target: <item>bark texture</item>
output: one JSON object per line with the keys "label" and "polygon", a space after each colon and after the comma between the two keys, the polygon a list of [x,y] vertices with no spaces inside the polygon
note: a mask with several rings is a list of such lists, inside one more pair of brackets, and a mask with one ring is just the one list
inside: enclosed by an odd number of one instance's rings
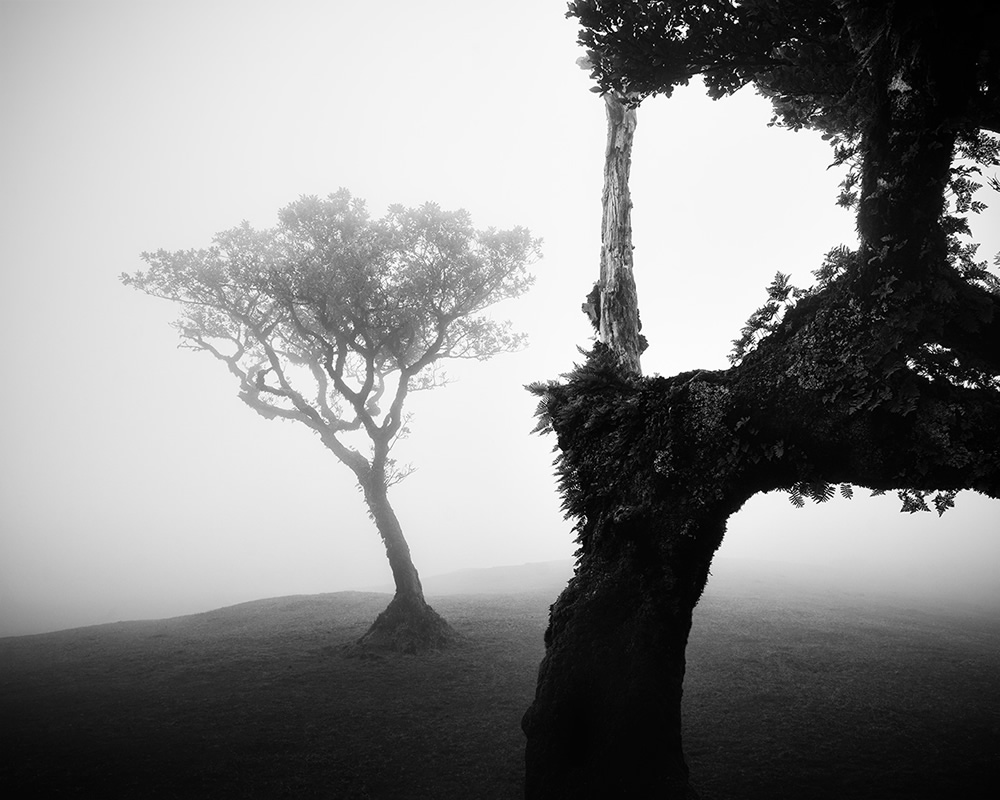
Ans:
{"label": "bark texture", "polygon": [[603,194],[602,241],[599,288],[600,310],[598,327],[600,340],[615,354],[624,370],[640,375],[640,356],[644,346],[641,339],[637,295],[633,272],[633,249],[631,229],[631,200],[629,186],[632,148],[637,121],[636,110],[612,92],[604,95],[608,123]]}
{"label": "bark texture", "polygon": [[685,665],[685,651],[693,610],[705,584],[714,544],[720,543],[726,517],[702,515],[696,536],[677,533],[692,521],[673,509],[660,508],[662,516],[651,509],[617,520],[603,519],[599,535],[608,543],[580,561],[577,573],[552,610],[535,700],[521,722],[528,739],[526,751],[526,798],[619,798],[662,797],[693,798],[681,744],[680,708]]}
{"label": "bark texture", "polygon": [[[526,736],[526,798],[694,797],[682,751],[680,717],[685,650],[692,612],[705,585],[712,557],[723,538],[726,520],[752,495],[810,480],[813,484],[852,483],[875,489],[965,487],[1000,498],[1000,399],[995,394],[925,383],[905,414],[887,407],[863,413],[825,402],[823,392],[798,379],[800,345],[811,342],[818,316],[803,308],[797,332],[788,331],[785,347],[761,347],[756,356],[733,370],[680,375],[669,379],[626,376],[600,346],[566,383],[544,387],[544,413],[558,438],[562,487],[568,510],[578,519],[579,550],[576,574],[552,608],[534,701],[521,722]],[[859,397],[879,396],[887,383],[875,377],[854,387]],[[904,379],[891,381],[887,406],[909,393]]]}
{"label": "bark texture", "polygon": [[945,193],[963,110],[961,97],[971,97],[975,77],[954,69],[938,42],[934,20],[865,12],[847,19],[874,80],[862,138],[862,177],[858,216],[861,245],[832,279],[793,306],[776,329],[730,370],[689,372],[669,378],[644,378],[602,337],[586,361],[562,382],[538,385],[540,430],[555,432],[564,508],[577,522],[579,548],[576,574],[552,608],[535,698],[522,720],[526,745],[526,798],[694,798],[682,750],[680,716],[685,648],[692,617],[729,516],[757,492],[788,488],[823,499],[835,483],[899,491],[905,502],[921,503],[924,491],[972,489],[1000,499],[1000,297],[964,277],[950,258]]}

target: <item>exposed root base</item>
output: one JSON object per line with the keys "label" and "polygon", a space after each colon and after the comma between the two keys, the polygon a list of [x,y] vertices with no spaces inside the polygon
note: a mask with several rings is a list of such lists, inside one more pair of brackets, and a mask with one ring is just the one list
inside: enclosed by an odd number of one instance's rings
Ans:
{"label": "exposed root base", "polygon": [[414,654],[445,649],[459,642],[463,637],[456,631],[422,599],[404,598],[397,595],[385,610],[381,612],[367,632],[359,640],[349,647],[349,655],[363,656],[387,652]]}

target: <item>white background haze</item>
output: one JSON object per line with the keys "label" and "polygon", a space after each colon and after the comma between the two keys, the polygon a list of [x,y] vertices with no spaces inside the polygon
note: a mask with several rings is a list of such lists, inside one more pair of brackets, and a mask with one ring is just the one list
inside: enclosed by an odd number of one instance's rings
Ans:
{"label": "white background haze", "polygon": [[[529,349],[485,363],[460,363],[450,387],[411,396],[412,434],[396,454],[419,468],[391,495],[421,574],[569,558],[574,549],[552,478],[552,439],[530,436],[535,401],[521,386],[567,372],[592,333],[579,307],[597,276],[605,109],[574,60],[581,54],[563,0],[194,1],[0,0],[0,242],[0,314],[5,340],[0,417],[0,636],[132,618],[171,616],[269,596],[386,585],[389,567],[350,474],[303,426],[261,419],[237,400],[234,379],[212,358],[176,348],[175,307],[120,286],[118,274],[141,269],[140,251],[207,247],[213,234],[247,220],[259,228],[275,225],[278,209],[303,194],[325,195],[346,186],[379,217],[391,202],[468,208],[477,227],[525,225],[545,241],[534,290],[496,310],[531,335]],[[778,269],[803,286],[830,246],[853,241],[853,218],[834,204],[840,177],[818,135],[768,128],[769,105],[750,90],[715,104],[695,85],[640,108],[632,174],[636,274],[648,350],[642,361],[647,374],[726,366],[732,340]],[[870,589],[901,582],[981,603],[1000,601],[1000,504],[966,492],[944,517],[900,515],[896,497],[871,498],[794,510],[782,494],[755,498],[731,522],[722,555],[838,567]],[[988,233],[983,257],[1000,250],[996,196],[977,229]]]}

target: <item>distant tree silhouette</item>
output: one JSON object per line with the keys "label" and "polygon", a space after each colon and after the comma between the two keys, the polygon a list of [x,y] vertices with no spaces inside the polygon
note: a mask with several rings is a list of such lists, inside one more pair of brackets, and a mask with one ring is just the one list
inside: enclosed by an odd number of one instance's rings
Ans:
{"label": "distant tree silhouette", "polygon": [[[974,196],[981,167],[998,165],[1000,114],[1000,4],[993,2],[862,2],[858,0],[761,0],[693,2],[650,0],[576,0],[568,13],[579,20],[589,68],[608,104],[609,131],[604,240],[599,284],[585,305],[600,335],[587,360],[561,382],[538,384],[540,430],[555,432],[564,506],[575,520],[580,551],[575,575],[552,609],[535,698],[524,717],[527,798],[694,798],[681,746],[680,707],[688,632],[728,518],[756,493],[785,489],[797,505],[862,486],[875,492],[898,491],[905,511],[948,508],[961,488],[1000,497],[1000,284],[968,240],[967,215],[984,209]],[[822,130],[846,174],[840,203],[856,210],[859,248],[834,247],[816,271],[817,285],[800,292],[780,273],[734,344],[731,368],[652,378],[640,376],[635,293],[617,291],[632,282],[626,159],[621,157],[622,119],[650,94],[666,94],[699,74],[715,98],[752,83],[773,102],[777,125]]]}
{"label": "distant tree silhouette", "polygon": [[[428,606],[403,531],[388,499],[388,489],[409,473],[389,455],[395,442],[408,433],[404,404],[409,393],[439,385],[434,366],[446,359],[485,359],[520,348],[524,337],[481,313],[496,302],[523,294],[533,282],[526,268],[538,255],[540,243],[523,228],[475,230],[466,211],[447,212],[430,203],[411,209],[393,205],[379,221],[370,219],[363,202],[342,189],[327,198],[303,197],[280,211],[278,227],[257,232],[246,223],[216,235],[209,249],[142,254],[148,269],[120,277],[125,285],[181,304],[184,313],[176,324],[184,347],[208,353],[225,365],[238,382],[240,399],[264,418],[291,420],[309,427],[355,477],[385,548],[395,583],[395,598],[359,642],[366,646],[412,651],[444,645],[452,635],[451,627]],[[369,453],[361,453],[348,438],[357,432],[368,439]]]}

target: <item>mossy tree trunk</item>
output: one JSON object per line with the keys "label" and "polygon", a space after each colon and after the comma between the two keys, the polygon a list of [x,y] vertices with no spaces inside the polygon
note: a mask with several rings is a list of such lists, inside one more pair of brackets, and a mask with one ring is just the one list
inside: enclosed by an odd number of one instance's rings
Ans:
{"label": "mossy tree trunk", "polygon": [[973,489],[1000,498],[1000,298],[964,277],[950,259],[944,195],[957,131],[947,120],[963,86],[949,86],[950,72],[934,50],[922,50],[918,40],[897,41],[880,30],[857,32],[873,68],[884,73],[864,134],[858,251],[841,264],[837,274],[792,307],[774,332],[729,370],[691,372],[668,378],[643,378],[604,340],[566,380],[532,387],[542,397],[539,428],[556,434],[561,489],[580,544],[576,574],[552,608],[534,701],[521,722],[526,735],[526,795],[529,800],[694,797],[682,748],[680,707],[690,620],[729,517],[758,492],[782,489],[824,501],[838,484],[899,491],[905,507],[919,507],[935,489],[942,509],[957,489]]}
{"label": "mossy tree trunk", "polygon": [[909,384],[904,378],[859,380],[854,387],[858,397],[878,397],[889,387],[885,406],[863,413],[825,402],[823,393],[796,379],[798,341],[811,342],[816,315],[802,315],[785,348],[761,347],[750,360],[731,370],[648,379],[621,374],[614,358],[600,345],[565,383],[541,387],[544,420],[558,438],[562,490],[570,513],[578,520],[579,555],[575,576],[552,607],[535,697],[521,724],[526,735],[526,798],[692,797],[681,742],[680,711],[686,647],[692,612],[704,588],[713,554],[722,541],[727,518],[758,492],[796,487],[820,500],[833,492],[833,484],[856,484],[878,490],[971,488],[1000,498],[1000,399],[996,394],[922,384],[916,404],[905,414],[891,407],[898,398],[910,405]]}
{"label": "mossy tree trunk", "polygon": [[604,543],[579,561],[578,571],[552,610],[535,700],[521,723],[528,738],[526,753],[526,798],[589,798],[688,797],[688,772],[681,744],[681,699],[685,666],[685,651],[694,608],[707,579],[713,549],[721,540],[726,514],[704,515],[694,536],[682,515],[659,516],[641,513],[634,517],[597,523]]}

